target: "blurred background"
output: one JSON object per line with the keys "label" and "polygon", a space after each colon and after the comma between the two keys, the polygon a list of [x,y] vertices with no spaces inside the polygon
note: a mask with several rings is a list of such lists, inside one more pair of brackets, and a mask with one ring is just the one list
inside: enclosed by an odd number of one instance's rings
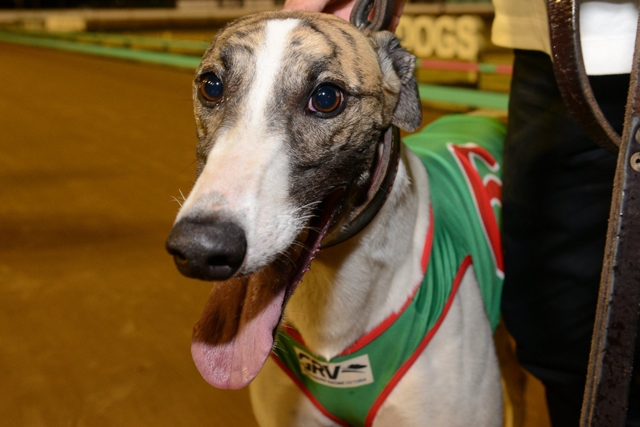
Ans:
{"label": "blurred background", "polygon": [[[190,356],[190,335],[209,293],[209,285],[180,277],[163,245],[183,197],[190,190],[195,172],[195,132],[191,101],[191,81],[201,56],[218,29],[244,14],[281,8],[281,2],[269,0],[0,0],[0,287],[0,425],[32,427],[55,426],[255,426],[246,391],[219,391],[207,385],[196,371]],[[492,45],[489,36],[494,11],[489,0],[409,2],[397,32],[406,47],[418,56],[418,74],[425,124],[444,114],[476,111],[506,118],[512,52]],[[517,426],[548,427],[541,386],[524,372],[512,372],[526,392],[518,406]]]}

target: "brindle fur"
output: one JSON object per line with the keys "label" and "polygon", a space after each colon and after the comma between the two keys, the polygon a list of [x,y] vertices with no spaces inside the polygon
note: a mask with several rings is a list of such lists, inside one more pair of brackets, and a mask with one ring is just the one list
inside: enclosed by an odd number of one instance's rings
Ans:
{"label": "brindle fur", "polygon": [[[369,183],[377,145],[382,133],[393,123],[412,131],[419,125],[421,115],[417,93],[417,85],[413,72],[415,57],[400,47],[397,39],[390,33],[376,33],[365,39],[354,35],[357,29],[339,18],[320,19],[315,15],[302,12],[268,12],[247,17],[234,22],[219,33],[206,53],[194,83],[194,107],[198,132],[198,175],[203,171],[207,156],[219,130],[229,127],[243,115],[235,100],[242,99],[257,70],[252,56],[253,46],[261,46],[266,21],[276,17],[280,19],[294,18],[303,21],[292,33],[292,42],[275,87],[283,88],[281,92],[273,94],[267,119],[271,131],[286,135],[291,157],[291,197],[295,206],[312,206],[326,196],[331,189],[345,186],[358,192]],[[344,112],[332,118],[311,114],[306,108],[309,97],[320,83],[332,83],[344,89]],[[199,91],[200,75],[213,71],[225,84],[225,100],[213,108],[203,105]],[[385,74],[379,74],[380,62],[387,66]],[[401,86],[394,82],[395,73],[399,74]],[[301,210],[300,215],[309,215],[308,211]]]}
{"label": "brindle fur", "polygon": [[[301,267],[292,261],[301,253],[300,244],[318,205],[336,188],[346,186],[352,199],[371,182],[381,134],[392,124],[413,131],[420,125],[421,111],[414,71],[415,57],[400,47],[398,39],[389,32],[363,33],[338,17],[300,12],[269,12],[241,18],[221,31],[205,54],[193,85],[197,134],[198,180],[178,215],[176,224],[205,223],[207,228],[186,236],[190,246],[210,255],[199,243],[203,235],[221,224],[236,224],[233,236],[215,242],[227,249],[241,232],[247,237],[243,263],[228,280],[215,284],[203,314],[194,331],[192,349],[196,365],[207,381],[219,387],[238,388],[253,380],[250,390],[255,413],[262,427],[337,426],[316,408],[269,358],[272,340],[261,346],[257,337],[272,338],[272,329],[280,319],[261,315],[274,307],[273,313],[282,315],[281,306],[291,273]],[[298,328],[311,351],[329,360],[401,308],[423,275],[420,264],[429,222],[430,198],[428,176],[421,161],[403,146],[395,183],[386,202],[369,226],[344,243],[319,251],[313,267],[289,301],[286,322]],[[436,425],[498,427],[502,419],[500,379],[488,321],[472,266],[464,275],[450,310],[431,342],[385,401],[373,423],[374,427]],[[317,86],[328,83],[340,87],[344,94],[344,103],[335,114],[320,114],[309,111],[308,102]],[[207,72],[213,72],[224,82],[223,100],[210,104],[200,94],[200,81]]]}

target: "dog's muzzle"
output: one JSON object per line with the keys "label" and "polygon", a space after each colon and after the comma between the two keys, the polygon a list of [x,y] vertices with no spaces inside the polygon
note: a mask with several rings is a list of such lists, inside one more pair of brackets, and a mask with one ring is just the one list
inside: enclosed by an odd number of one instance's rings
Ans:
{"label": "dog's muzzle", "polygon": [[182,274],[188,277],[209,281],[229,279],[240,268],[246,255],[247,247],[246,237],[243,230],[232,222],[215,218],[182,218],[172,229],[166,243],[167,251],[173,256],[177,267]]}

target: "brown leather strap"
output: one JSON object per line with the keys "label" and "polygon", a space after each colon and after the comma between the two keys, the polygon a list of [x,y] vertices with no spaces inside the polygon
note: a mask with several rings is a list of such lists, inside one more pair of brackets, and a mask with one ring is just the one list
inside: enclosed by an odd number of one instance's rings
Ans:
{"label": "brown leather strap", "polygon": [[[342,206],[343,214],[339,216],[332,228],[322,242],[322,248],[333,246],[354,236],[370,223],[381,208],[389,195],[396,176],[399,162],[401,142],[399,129],[392,125],[385,133],[383,137],[382,151],[372,183],[364,197],[364,201],[356,206],[352,205]],[[348,194],[345,198],[347,204],[351,199]]]}
{"label": "brown leather strap", "polygon": [[[395,0],[357,0],[352,10],[349,21],[361,30],[367,29],[375,31],[389,30],[395,11]],[[375,8],[372,21],[369,19],[372,8]]]}
{"label": "brown leather strap", "polygon": [[581,53],[577,5],[575,0],[549,0],[550,33],[555,72],[563,97],[570,111],[590,137],[604,148],[613,151],[619,145],[619,150],[603,269],[586,386],[580,427],[624,427],[633,362],[640,297],[640,56],[640,30],[636,38],[636,46],[622,139],[617,136],[595,102],[585,71]]}
{"label": "brown leather strap", "polygon": [[555,75],[563,98],[572,115],[591,139],[608,151],[616,153],[620,144],[620,137],[605,118],[595,99],[587,76],[582,58],[579,27],[579,1],[573,0],[548,0],[552,54]]}
{"label": "brown leather strap", "polygon": [[640,295],[640,111],[640,88],[638,84],[638,54],[636,50],[636,55],[622,140],[616,173],[605,256],[590,358],[589,371],[583,405],[581,427],[624,427],[633,362]]}

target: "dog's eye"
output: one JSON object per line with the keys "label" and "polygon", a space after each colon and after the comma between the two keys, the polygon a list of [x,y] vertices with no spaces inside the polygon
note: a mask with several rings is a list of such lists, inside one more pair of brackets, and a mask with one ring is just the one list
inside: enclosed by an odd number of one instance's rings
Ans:
{"label": "dog's eye", "polygon": [[200,83],[200,90],[201,94],[206,101],[214,102],[218,102],[222,99],[223,93],[223,85],[220,79],[216,75],[212,73],[208,73],[203,76]]}
{"label": "dog's eye", "polygon": [[341,106],[343,98],[342,92],[338,89],[329,85],[322,85],[315,90],[309,101],[308,107],[311,111],[323,113],[329,113],[334,111]]}

